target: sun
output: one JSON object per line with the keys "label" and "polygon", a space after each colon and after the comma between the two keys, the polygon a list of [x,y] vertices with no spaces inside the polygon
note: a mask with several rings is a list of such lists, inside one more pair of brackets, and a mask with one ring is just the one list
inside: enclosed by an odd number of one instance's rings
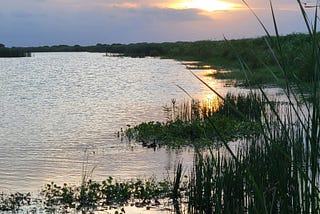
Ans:
{"label": "sun", "polygon": [[178,3],[177,3],[173,6],[178,9],[196,9],[203,10],[209,12],[220,10],[228,10],[232,9],[235,5],[236,4],[229,3],[219,0],[191,0]]}

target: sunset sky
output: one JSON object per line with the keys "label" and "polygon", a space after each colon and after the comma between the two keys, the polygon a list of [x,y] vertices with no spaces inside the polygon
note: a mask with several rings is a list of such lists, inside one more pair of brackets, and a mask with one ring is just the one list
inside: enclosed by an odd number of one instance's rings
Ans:
{"label": "sunset sky", "polygon": [[[148,42],[180,41],[211,40],[221,39],[225,36],[230,39],[235,38],[256,37],[264,34],[253,14],[247,9],[241,0],[164,0],[160,1],[152,0],[2,0],[0,10],[0,42],[8,46],[33,46],[63,44],[73,45],[77,44],[84,45],[94,45],[98,43],[125,43]],[[295,32],[307,32],[302,17],[296,1],[288,0],[275,0],[274,5],[281,35]],[[259,16],[272,33],[272,18],[269,5],[269,0],[248,0],[247,2]],[[313,5],[312,1],[308,0],[308,4]],[[311,13],[313,9],[306,9]]]}

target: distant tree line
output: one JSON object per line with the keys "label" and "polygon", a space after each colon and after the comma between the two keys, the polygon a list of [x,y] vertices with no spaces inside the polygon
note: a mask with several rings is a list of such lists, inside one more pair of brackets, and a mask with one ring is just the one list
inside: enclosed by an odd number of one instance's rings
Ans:
{"label": "distant tree line", "polygon": [[76,45],[72,46],[66,45],[42,46],[38,47],[16,48],[6,48],[1,43],[0,48],[0,56],[24,56],[28,53],[35,52],[97,52],[130,57],[158,57],[175,59],[180,60],[196,60],[213,66],[217,68],[221,67],[230,69],[239,68],[239,60],[243,62],[249,68],[253,70],[264,69],[269,66],[273,67],[277,65],[276,57],[280,62],[284,66],[294,74],[299,76],[307,81],[310,76],[307,74],[313,71],[311,60],[314,60],[314,53],[312,44],[313,40],[309,35],[305,34],[296,33],[283,36],[279,38],[273,37],[269,38],[263,37],[247,39],[213,41],[209,40],[189,42],[180,41],[176,42],[152,43],[116,44],[98,44],[90,46],[82,46]]}
{"label": "distant tree line", "polygon": [[22,48],[6,48],[4,44],[0,44],[0,57],[24,57],[31,56],[30,53],[31,52],[28,52]]}
{"label": "distant tree line", "polygon": [[106,45],[100,44],[96,44],[98,45],[89,46],[85,46],[75,45],[71,46],[67,45],[60,45],[46,46],[32,47],[22,48],[26,51],[31,52],[99,52],[104,53],[106,50]]}

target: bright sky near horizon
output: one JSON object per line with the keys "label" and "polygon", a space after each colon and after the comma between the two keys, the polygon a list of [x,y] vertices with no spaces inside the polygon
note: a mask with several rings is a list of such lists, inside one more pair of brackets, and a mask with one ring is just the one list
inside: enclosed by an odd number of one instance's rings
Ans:
{"label": "bright sky near horizon", "polygon": [[[93,45],[97,43],[125,43],[179,41],[212,40],[222,39],[225,35],[228,39],[254,37],[265,35],[258,22],[241,0],[164,0],[160,1],[150,0],[23,0],[2,0],[0,11],[0,42],[8,46],[35,46],[61,44],[76,45]],[[287,0],[278,0],[273,2],[278,23],[281,34],[307,32],[297,1]],[[248,5],[254,10],[271,32],[273,31],[269,0],[247,0]],[[311,14],[314,9],[307,9]],[[312,5],[312,1],[308,0],[306,2]]]}

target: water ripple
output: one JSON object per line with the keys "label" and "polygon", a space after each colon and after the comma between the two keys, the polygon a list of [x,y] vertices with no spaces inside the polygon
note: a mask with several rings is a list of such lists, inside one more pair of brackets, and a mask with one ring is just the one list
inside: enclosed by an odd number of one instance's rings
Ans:
{"label": "water ripple", "polygon": [[[186,94],[175,85],[177,84],[195,96],[204,92],[204,87],[179,63],[172,60],[163,60],[155,58],[145,58],[141,59],[127,58],[106,57],[99,53],[35,53],[34,57],[15,59],[0,59],[0,161],[1,165],[0,176],[0,189],[9,189],[13,191],[33,191],[50,181],[75,183],[81,180],[82,167],[86,161],[86,156],[89,155],[89,166],[97,166],[94,173],[95,179],[102,179],[109,175],[125,178],[143,176],[149,176],[153,174],[165,174],[167,170],[172,170],[174,160],[181,158],[182,154],[177,154],[162,150],[155,152],[121,142],[113,134],[128,124],[132,125],[151,120],[164,120],[165,116],[162,110],[162,106],[169,103],[172,98],[186,99]],[[192,155],[184,152],[185,158],[192,160]]]}

